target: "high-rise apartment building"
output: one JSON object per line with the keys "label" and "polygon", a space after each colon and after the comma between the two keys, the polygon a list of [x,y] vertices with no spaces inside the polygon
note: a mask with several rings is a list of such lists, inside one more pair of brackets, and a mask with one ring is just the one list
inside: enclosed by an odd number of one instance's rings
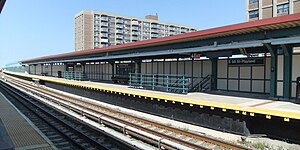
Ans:
{"label": "high-rise apartment building", "polygon": [[246,12],[247,20],[250,21],[263,19],[268,18],[285,15],[290,14],[292,14],[300,12],[300,0],[246,0]]}
{"label": "high-rise apartment building", "polygon": [[196,28],[183,25],[162,22],[158,20],[158,15],[149,15],[144,19],[133,17],[103,12],[99,11],[94,11],[87,10],[81,11],[75,15],[75,51],[104,47],[113,45],[117,45],[130,42],[135,42],[140,40],[144,40],[168,36],[185,33],[196,31]]}

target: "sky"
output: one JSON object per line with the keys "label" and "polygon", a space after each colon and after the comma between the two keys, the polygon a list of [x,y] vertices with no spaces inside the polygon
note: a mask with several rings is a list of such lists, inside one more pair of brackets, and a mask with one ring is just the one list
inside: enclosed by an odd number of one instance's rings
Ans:
{"label": "sky", "polygon": [[74,16],[81,10],[98,10],[113,13],[144,18],[145,15],[158,13],[160,21],[193,26],[199,29],[205,29],[227,25],[238,23],[246,21],[245,10],[245,0],[158,0],[7,0],[0,16],[0,67],[6,64],[15,62],[26,59],[49,55],[74,51]]}

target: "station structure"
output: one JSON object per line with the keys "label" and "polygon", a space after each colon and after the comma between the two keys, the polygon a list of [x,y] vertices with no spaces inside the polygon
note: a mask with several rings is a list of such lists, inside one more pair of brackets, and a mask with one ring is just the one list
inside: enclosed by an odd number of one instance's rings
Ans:
{"label": "station structure", "polygon": [[[297,77],[300,76],[300,69],[297,64],[300,62],[300,53],[293,49],[300,44],[300,13],[290,15],[248,22],[183,34],[137,42],[108,47],[41,57],[21,61],[22,65],[25,66],[29,74],[34,74],[61,77],[67,76],[64,72],[81,72],[80,76],[85,76],[87,80],[100,81],[109,81],[116,80],[122,76],[126,75],[131,77],[128,82],[136,80],[144,80],[144,84],[138,83],[146,87],[146,83],[151,80],[157,84],[162,82],[162,87],[157,89],[166,89],[166,91],[172,91],[171,83],[181,83],[186,81],[187,85],[180,90],[183,93],[191,91],[206,79],[210,77],[209,89],[213,91],[230,91],[265,94],[274,99],[293,100],[296,98],[296,91]],[[186,78],[188,80],[180,80],[170,79],[173,75],[178,79]],[[160,74],[160,78],[148,76]],[[169,85],[170,87],[164,88]]]}
{"label": "station structure", "polygon": [[[6,67],[5,74],[29,80],[33,80],[50,87],[124,107],[154,114],[215,129],[244,135],[257,134],[265,134],[271,137],[286,139],[299,143],[300,108],[299,101],[300,69],[298,65],[300,61],[300,52],[293,48],[300,46],[300,13],[237,24],[178,35],[101,48],[41,57],[20,61],[23,67]],[[15,73],[20,70],[24,73]],[[120,84],[111,84],[115,82]]]}

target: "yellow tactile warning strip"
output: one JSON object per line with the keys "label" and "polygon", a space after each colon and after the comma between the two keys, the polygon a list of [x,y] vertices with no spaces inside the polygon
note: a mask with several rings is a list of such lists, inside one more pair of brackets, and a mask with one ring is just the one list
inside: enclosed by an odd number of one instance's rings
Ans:
{"label": "yellow tactile warning strip", "polygon": [[0,117],[2,121],[4,126],[14,145],[15,149],[42,149],[40,148],[47,149],[52,149],[50,145],[24,118],[17,112],[2,94],[1,92],[0,95]]}
{"label": "yellow tactile warning strip", "polygon": [[208,107],[212,110],[215,110],[215,108],[220,108],[223,112],[227,112],[227,110],[233,110],[235,113],[243,115],[255,116],[255,114],[261,114],[266,116],[266,119],[271,119],[273,116],[282,117],[284,121],[288,122],[292,119],[300,120],[300,113],[296,112],[279,110],[254,107],[247,107],[234,104],[225,103],[209,101],[191,99],[187,98],[177,97],[170,95],[164,94],[164,95],[153,92],[149,92],[137,91],[128,89],[124,89],[111,87],[106,87],[99,85],[85,83],[80,81],[68,80],[58,78],[42,76],[11,72],[5,72],[7,73],[16,75],[24,77],[48,81],[56,83],[63,84],[80,87],[90,89],[102,91],[110,93],[120,94],[135,97],[139,97],[145,99],[162,101],[167,102],[169,101],[173,103],[179,103],[182,105],[188,105],[192,107],[196,107],[203,108],[204,106]]}

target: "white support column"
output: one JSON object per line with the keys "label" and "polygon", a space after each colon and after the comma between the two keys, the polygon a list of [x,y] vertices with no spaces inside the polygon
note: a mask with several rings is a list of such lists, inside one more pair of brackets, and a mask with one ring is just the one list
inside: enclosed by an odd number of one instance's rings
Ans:
{"label": "white support column", "polygon": [[289,0],[289,14],[294,14],[294,10],[293,12],[294,8],[294,4],[293,6],[294,1],[293,3],[294,0]]}
{"label": "white support column", "polygon": [[249,21],[249,0],[246,0],[246,20]]}
{"label": "white support column", "polygon": [[258,6],[259,12],[259,19],[260,21],[263,17],[262,14],[263,13],[262,8],[262,1],[264,0],[259,0],[259,8]]}
{"label": "white support column", "polygon": [[273,17],[277,17],[277,0],[273,0]]}

